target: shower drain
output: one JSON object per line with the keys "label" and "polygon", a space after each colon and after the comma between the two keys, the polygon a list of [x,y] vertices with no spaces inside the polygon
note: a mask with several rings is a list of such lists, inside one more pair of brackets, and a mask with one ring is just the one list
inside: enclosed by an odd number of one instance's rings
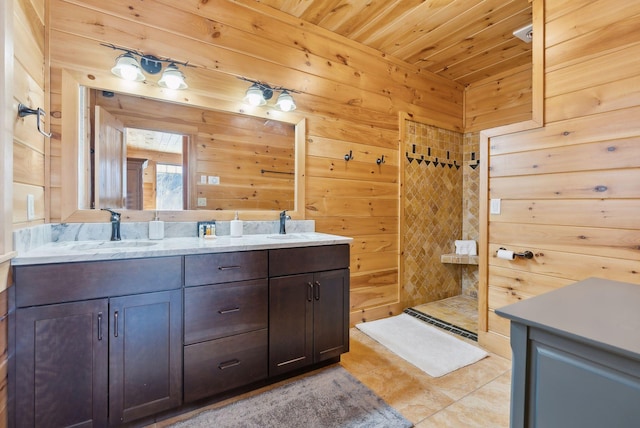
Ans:
{"label": "shower drain", "polygon": [[478,342],[478,335],[475,333],[447,322],[434,317],[411,308],[407,308],[403,312],[421,320],[427,323],[452,333],[472,340]]}

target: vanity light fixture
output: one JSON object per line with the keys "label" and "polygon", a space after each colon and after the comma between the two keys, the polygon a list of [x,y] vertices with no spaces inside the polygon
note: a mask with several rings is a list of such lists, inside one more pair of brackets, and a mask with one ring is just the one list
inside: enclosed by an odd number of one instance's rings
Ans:
{"label": "vanity light fixture", "polygon": [[243,100],[246,103],[253,106],[261,106],[266,104],[267,100],[272,98],[273,92],[271,89],[257,83],[253,83],[246,92],[245,96]]}
{"label": "vanity light fixture", "polygon": [[[119,47],[111,44],[102,44],[100,45],[125,52],[116,59],[116,64],[111,70],[113,74],[126,80],[135,81],[145,81],[145,76],[142,71],[149,74],[157,74],[162,71],[163,63],[168,63],[157,85],[170,89],[186,89],[185,76],[178,68],[177,64],[188,67],[188,63],[183,63],[167,58],[159,58],[152,55],[144,54],[137,51]],[[139,61],[135,58],[139,56]]]}
{"label": "vanity light fixture", "polygon": [[241,77],[239,77],[240,79],[251,83],[251,86],[247,90],[243,102],[253,106],[261,106],[266,105],[268,100],[272,98],[275,90],[281,92],[277,99],[275,106],[285,113],[296,109],[296,104],[290,93],[298,93],[296,91],[282,87],[276,86],[273,87],[267,84]]}
{"label": "vanity light fixture", "polygon": [[158,86],[165,87],[171,89],[185,89],[188,87],[185,81],[184,75],[178,68],[175,63],[171,63],[164,71],[162,77],[158,82]]}
{"label": "vanity light fixture", "polygon": [[296,109],[296,105],[294,100],[287,90],[283,90],[279,96],[276,102],[276,106],[281,110],[285,112],[292,111]]}
{"label": "vanity light fixture", "polygon": [[111,70],[113,74],[125,80],[134,81],[144,81],[145,77],[142,72],[137,60],[130,53],[126,53],[121,55],[117,58],[115,66]]}

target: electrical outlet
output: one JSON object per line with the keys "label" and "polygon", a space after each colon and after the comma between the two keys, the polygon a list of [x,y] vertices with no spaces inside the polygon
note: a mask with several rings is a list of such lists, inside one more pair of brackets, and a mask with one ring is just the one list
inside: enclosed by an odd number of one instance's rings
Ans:
{"label": "electrical outlet", "polygon": [[28,193],[27,198],[27,220],[31,220],[35,219],[35,200],[34,195]]}
{"label": "electrical outlet", "polygon": [[219,185],[220,183],[220,177],[216,176],[209,176],[208,179],[208,184],[213,185]]}
{"label": "electrical outlet", "polygon": [[198,197],[197,200],[197,206],[200,207],[206,207],[207,203],[207,202],[206,198],[202,197]]}

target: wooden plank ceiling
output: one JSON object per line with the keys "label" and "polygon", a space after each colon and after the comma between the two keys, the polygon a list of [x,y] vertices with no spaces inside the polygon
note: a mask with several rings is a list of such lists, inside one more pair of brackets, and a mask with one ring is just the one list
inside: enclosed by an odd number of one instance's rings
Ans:
{"label": "wooden plank ceiling", "polygon": [[465,86],[502,72],[531,62],[531,43],[526,43],[513,36],[514,31],[532,23],[530,0],[275,0],[255,0],[261,3],[375,49],[426,70],[455,81]]}

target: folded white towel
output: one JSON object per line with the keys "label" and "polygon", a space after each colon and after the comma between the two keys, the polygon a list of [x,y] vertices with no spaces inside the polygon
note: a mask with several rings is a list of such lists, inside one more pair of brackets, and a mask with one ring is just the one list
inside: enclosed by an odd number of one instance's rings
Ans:
{"label": "folded white towel", "polygon": [[455,242],[456,254],[463,255],[477,255],[476,242],[475,240],[456,240]]}

